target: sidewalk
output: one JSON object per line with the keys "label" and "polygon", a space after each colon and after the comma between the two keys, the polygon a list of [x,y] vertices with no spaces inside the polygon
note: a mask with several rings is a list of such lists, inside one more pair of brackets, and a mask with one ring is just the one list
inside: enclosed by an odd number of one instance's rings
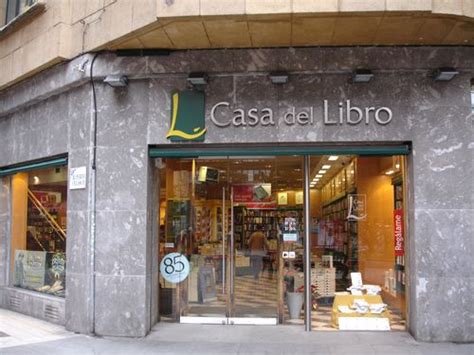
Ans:
{"label": "sidewalk", "polygon": [[0,337],[0,354],[141,354],[318,354],[411,354],[474,354],[474,344],[430,343],[418,343],[407,332],[318,332],[307,333],[299,326],[235,326],[160,324],[154,327],[153,331],[145,338],[92,337],[74,334],[66,331],[61,327],[12,312],[0,309],[0,331],[8,335]]}

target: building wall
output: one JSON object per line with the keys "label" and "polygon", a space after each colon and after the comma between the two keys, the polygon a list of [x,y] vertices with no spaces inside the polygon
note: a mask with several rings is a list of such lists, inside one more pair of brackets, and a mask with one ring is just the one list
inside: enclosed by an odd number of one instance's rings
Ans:
{"label": "building wall", "polygon": [[0,69],[0,88],[4,88],[22,80],[58,63],[90,51],[105,49],[152,48],[186,49],[195,48],[231,48],[339,45],[435,45],[439,44],[474,45],[474,0],[453,1],[439,0],[397,0],[375,1],[334,0],[318,1],[296,0],[133,0],[38,0],[33,11],[27,11],[13,23],[2,28],[0,19]]}
{"label": "building wall", "polygon": [[[188,72],[205,71],[210,74],[209,84],[205,87],[207,114],[213,102],[228,101],[239,107],[270,107],[280,118],[290,105],[303,108],[314,106],[317,120],[314,126],[238,127],[216,128],[207,119],[206,143],[301,142],[313,143],[326,142],[412,141],[413,151],[409,158],[409,220],[410,234],[408,240],[409,283],[408,296],[410,330],[418,340],[439,341],[473,341],[473,265],[471,261],[474,248],[473,118],[470,107],[470,83],[474,68],[473,48],[327,48],[191,51],[176,52],[167,57],[116,58],[113,54],[99,55],[94,67],[98,107],[96,225],[96,240],[92,241],[91,226],[93,200],[90,179],[88,189],[71,191],[68,196],[67,291],[65,306],[65,322],[67,329],[85,333],[92,332],[102,335],[144,336],[157,317],[156,293],[157,263],[153,204],[153,173],[147,151],[150,144],[169,144],[165,137],[170,122],[170,92],[185,88]],[[0,150],[0,166],[66,153],[69,157],[69,167],[86,165],[91,178],[91,141],[92,97],[87,75],[75,69],[83,63],[88,74],[93,56],[86,55],[35,76],[34,86],[27,82],[19,84],[0,97]],[[359,106],[389,106],[395,117],[390,125],[324,126],[321,121],[323,98],[333,104],[346,99]],[[449,82],[434,82],[427,74],[434,68],[448,65],[458,68],[461,74]],[[367,85],[348,84],[349,73],[356,67],[371,67],[376,77]],[[109,73],[124,73],[131,79],[127,88],[114,89],[102,83],[101,79]],[[286,70],[292,73],[288,84],[277,86],[268,81],[267,73],[276,70]],[[9,213],[5,213],[9,193],[7,179],[3,179],[0,197],[0,217],[8,221]],[[91,282],[91,245],[95,245],[96,283]],[[9,232],[0,229],[3,250]],[[3,307],[10,307],[4,298]]]}

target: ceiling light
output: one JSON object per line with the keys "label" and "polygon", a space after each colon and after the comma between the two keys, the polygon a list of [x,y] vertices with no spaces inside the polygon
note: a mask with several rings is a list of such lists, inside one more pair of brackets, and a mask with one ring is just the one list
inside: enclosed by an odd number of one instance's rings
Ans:
{"label": "ceiling light", "polygon": [[331,165],[324,165],[323,164],[322,169],[330,169]]}
{"label": "ceiling light", "polygon": [[34,176],[33,179],[33,183],[34,185],[38,185],[40,181],[40,180],[38,176]]}
{"label": "ceiling light", "polygon": [[338,160],[339,157],[337,156],[329,156],[328,160],[330,161],[334,161]]}
{"label": "ceiling light", "polygon": [[447,67],[442,67],[444,68],[439,68],[433,72],[432,76],[435,81],[449,81],[459,74],[459,73],[455,68]]}
{"label": "ceiling light", "polygon": [[390,170],[392,169],[388,170],[384,173],[387,175],[392,175],[394,172],[394,170]]}
{"label": "ceiling light", "polygon": [[370,82],[370,81],[374,75],[371,70],[367,69],[357,69],[352,72],[352,83],[366,83]]}
{"label": "ceiling light", "polygon": [[187,79],[187,81],[191,83],[193,85],[206,85],[208,81],[208,75],[202,72],[193,72],[195,73],[190,73]]}
{"label": "ceiling light", "polygon": [[325,174],[326,172],[327,171],[322,169],[320,170],[319,170],[318,174]]}
{"label": "ceiling light", "polygon": [[318,178],[320,178],[324,175],[320,174],[317,174],[316,177]]}
{"label": "ceiling light", "polygon": [[269,77],[272,83],[275,84],[284,84],[288,82],[288,74],[285,72],[272,72],[274,73],[270,73]]}
{"label": "ceiling light", "polygon": [[116,87],[124,87],[128,85],[128,80],[127,76],[118,74],[119,75],[107,75],[103,81],[105,83],[115,88]]}
{"label": "ceiling light", "polygon": [[398,163],[394,165],[396,166],[395,167],[396,169],[400,169],[400,164]]}

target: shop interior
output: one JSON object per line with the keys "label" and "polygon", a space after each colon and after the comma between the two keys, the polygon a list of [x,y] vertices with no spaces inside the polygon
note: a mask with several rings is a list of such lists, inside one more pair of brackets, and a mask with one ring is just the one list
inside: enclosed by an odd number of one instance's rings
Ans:
{"label": "shop interior", "polygon": [[11,227],[11,282],[13,286],[61,297],[65,297],[65,278],[67,215],[67,177],[68,171],[66,165],[20,172],[14,175],[11,180],[12,194],[12,209],[13,213]]}
{"label": "shop interior", "polygon": [[[303,325],[303,257],[304,251],[303,214],[303,158],[299,156],[256,156],[248,157],[156,158],[157,176],[159,183],[159,259],[175,251],[186,256],[190,264],[190,273],[183,282],[173,283],[160,276],[159,304],[161,321],[181,321],[187,317],[202,319],[221,318],[275,319],[278,324]],[[406,317],[404,221],[404,160],[402,156],[379,156],[326,155],[310,157],[310,199],[312,326],[315,330],[371,329],[388,330],[404,330]]]}

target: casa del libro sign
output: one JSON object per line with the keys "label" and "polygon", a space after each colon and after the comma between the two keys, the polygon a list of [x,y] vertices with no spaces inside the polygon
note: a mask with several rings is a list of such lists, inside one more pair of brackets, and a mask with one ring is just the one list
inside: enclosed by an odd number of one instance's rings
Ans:
{"label": "casa del libro sign", "polygon": [[[247,108],[233,107],[229,102],[225,101],[219,102],[213,105],[210,111],[210,120],[216,127],[227,127],[232,125],[236,127],[247,126],[275,126],[279,124],[284,124],[289,126],[298,125],[313,125],[318,121],[322,120],[325,125],[355,125],[364,124],[368,125],[372,122],[381,125],[386,125],[390,123],[393,117],[392,109],[385,107],[359,107],[352,105],[350,100],[346,100],[337,104],[337,114],[332,114],[329,101],[324,99],[322,103],[323,109],[323,113],[322,117],[318,117],[314,106],[301,108],[290,106],[280,117],[276,117],[275,112],[270,108],[259,108],[255,107]],[[227,115],[222,114],[229,109],[232,113],[231,118]]]}
{"label": "casa del libro sign", "polygon": [[221,129],[232,127],[272,127],[281,125],[292,126],[296,125],[303,126],[310,126],[321,122],[326,126],[345,125],[355,126],[374,124],[384,126],[390,124],[393,118],[393,112],[389,107],[381,106],[358,106],[352,103],[350,99],[334,102],[324,99],[318,104],[306,107],[289,106],[285,109],[279,109],[277,113],[271,108],[267,107],[241,106],[235,105],[228,101],[222,101],[214,103],[210,106],[208,115],[206,117],[205,102],[205,94],[201,91],[184,90],[172,93],[170,129],[165,137],[173,141],[203,141],[207,130],[206,123]]}

